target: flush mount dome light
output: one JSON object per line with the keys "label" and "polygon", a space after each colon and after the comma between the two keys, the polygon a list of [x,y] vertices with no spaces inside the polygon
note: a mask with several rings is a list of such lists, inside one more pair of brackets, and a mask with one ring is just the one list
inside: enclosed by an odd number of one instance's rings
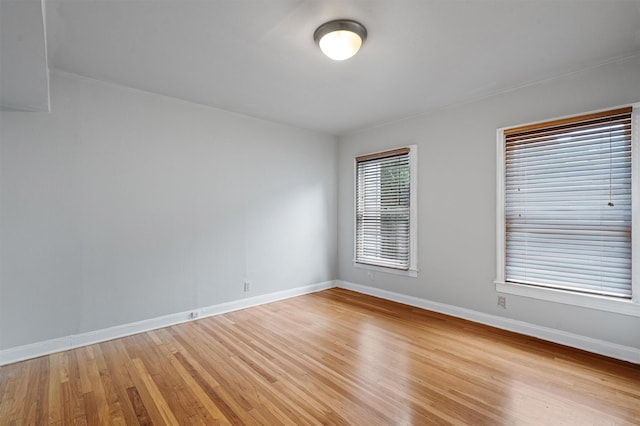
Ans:
{"label": "flush mount dome light", "polygon": [[317,28],[314,34],[314,40],[319,46],[323,53],[331,59],[338,61],[344,60],[352,57],[357,53],[367,37],[367,32],[364,26],[356,21],[342,19],[328,22]]}

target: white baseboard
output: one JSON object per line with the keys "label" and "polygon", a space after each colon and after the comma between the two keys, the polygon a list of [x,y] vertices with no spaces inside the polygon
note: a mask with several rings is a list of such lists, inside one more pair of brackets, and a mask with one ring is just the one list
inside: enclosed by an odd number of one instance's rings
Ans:
{"label": "white baseboard", "polygon": [[[194,320],[247,308],[335,287],[335,283],[331,281],[319,283],[233,301],[168,315],[74,335],[67,336],[7,349],[0,351],[0,366],[57,352],[63,351],[152,330]],[[198,312],[197,318],[191,317],[192,312]]]}
{"label": "white baseboard", "polygon": [[198,319],[230,312],[331,288],[338,287],[428,310],[441,313],[506,330],[581,349],[591,352],[634,363],[640,364],[640,349],[621,345],[563,331],[497,316],[376,288],[343,281],[328,281],[324,282],[205,307],[85,333],[63,337],[12,348],[0,351],[0,366],[20,361],[143,332],[195,320],[191,316],[191,312],[198,312]]}
{"label": "white baseboard", "polygon": [[580,349],[633,363],[640,364],[640,349],[613,343],[542,326],[484,313],[450,305],[367,286],[343,281],[336,281],[336,286],[342,288],[428,310],[437,312],[506,330]]}

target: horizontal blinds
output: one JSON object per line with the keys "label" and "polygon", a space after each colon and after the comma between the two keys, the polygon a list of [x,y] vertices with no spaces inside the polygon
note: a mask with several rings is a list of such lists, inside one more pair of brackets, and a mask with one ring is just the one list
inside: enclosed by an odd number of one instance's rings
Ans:
{"label": "horizontal blinds", "polygon": [[631,298],[631,109],[627,108],[566,120],[505,131],[505,223],[506,228],[505,281],[598,294]]}
{"label": "horizontal blinds", "polygon": [[409,212],[410,202],[409,149],[400,149],[356,158],[356,262],[405,270],[409,269],[410,261],[410,216]]}

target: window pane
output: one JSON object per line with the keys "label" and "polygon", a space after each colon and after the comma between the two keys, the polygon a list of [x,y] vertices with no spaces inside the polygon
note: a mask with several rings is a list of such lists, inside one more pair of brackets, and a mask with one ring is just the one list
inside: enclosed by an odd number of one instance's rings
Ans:
{"label": "window pane", "polygon": [[399,150],[387,155],[373,155],[357,161],[356,188],[356,262],[407,270],[410,265],[410,173],[408,150]]}

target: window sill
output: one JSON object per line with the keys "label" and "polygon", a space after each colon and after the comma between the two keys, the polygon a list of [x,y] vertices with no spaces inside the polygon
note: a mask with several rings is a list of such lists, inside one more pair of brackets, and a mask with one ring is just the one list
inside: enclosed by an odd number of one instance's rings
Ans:
{"label": "window sill", "polygon": [[610,297],[594,295],[580,294],[567,291],[554,289],[535,287],[519,284],[508,283],[495,281],[495,287],[497,292],[515,295],[587,308],[616,313],[626,315],[640,317],[640,304],[634,301],[618,299]]}
{"label": "window sill", "polygon": [[417,277],[417,269],[402,270],[391,268],[373,265],[368,264],[360,263],[354,260],[353,262],[355,267],[360,269],[364,269],[372,271],[387,273],[396,275],[412,277]]}

